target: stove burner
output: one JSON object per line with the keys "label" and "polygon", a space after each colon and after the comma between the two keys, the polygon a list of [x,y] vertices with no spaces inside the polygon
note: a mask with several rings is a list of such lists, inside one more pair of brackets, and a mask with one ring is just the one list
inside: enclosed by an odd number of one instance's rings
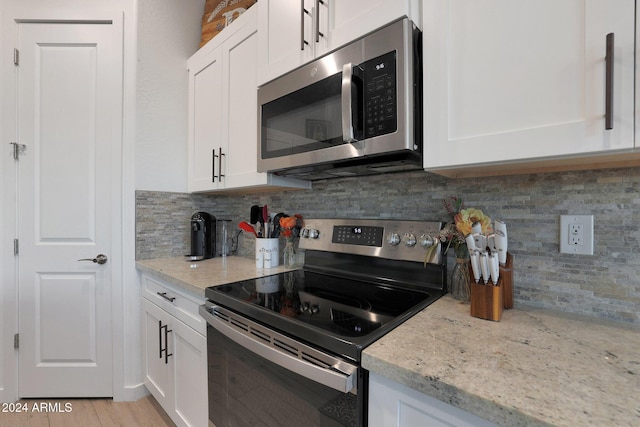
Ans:
{"label": "stove burner", "polygon": [[359,317],[336,309],[331,309],[331,317],[334,324],[348,332],[354,332],[358,335],[365,335],[379,328],[382,324],[378,322],[373,322]]}

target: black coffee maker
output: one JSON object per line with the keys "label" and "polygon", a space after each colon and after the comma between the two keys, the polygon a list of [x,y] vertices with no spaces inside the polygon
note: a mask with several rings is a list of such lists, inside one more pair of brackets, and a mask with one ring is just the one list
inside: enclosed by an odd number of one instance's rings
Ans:
{"label": "black coffee maker", "polygon": [[190,260],[198,260],[211,258],[215,255],[216,241],[216,217],[205,212],[197,212],[191,216],[191,252],[188,256]]}

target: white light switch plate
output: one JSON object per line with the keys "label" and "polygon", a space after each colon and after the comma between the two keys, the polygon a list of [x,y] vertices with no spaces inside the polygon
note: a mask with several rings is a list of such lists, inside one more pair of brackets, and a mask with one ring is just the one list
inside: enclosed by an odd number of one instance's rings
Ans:
{"label": "white light switch plate", "polygon": [[594,237],[594,215],[560,215],[560,253],[576,254],[589,255],[593,255]]}

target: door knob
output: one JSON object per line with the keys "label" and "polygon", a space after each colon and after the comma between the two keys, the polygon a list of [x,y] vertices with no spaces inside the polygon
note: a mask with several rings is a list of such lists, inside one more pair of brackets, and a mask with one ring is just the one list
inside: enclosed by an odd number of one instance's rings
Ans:
{"label": "door knob", "polygon": [[99,254],[95,257],[97,258],[87,259],[80,259],[77,261],[90,261],[94,263],[101,264],[101,265],[106,263],[108,259],[109,258],[105,255],[103,254]]}

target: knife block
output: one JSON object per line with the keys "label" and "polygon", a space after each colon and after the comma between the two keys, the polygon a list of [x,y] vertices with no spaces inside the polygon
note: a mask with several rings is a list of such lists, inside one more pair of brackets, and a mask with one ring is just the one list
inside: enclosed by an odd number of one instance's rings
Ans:
{"label": "knife block", "polygon": [[489,284],[477,284],[474,279],[471,267],[470,272],[471,294],[470,298],[471,302],[470,312],[471,316],[500,322],[504,308],[513,308],[513,291],[512,270],[513,256],[508,252],[505,266],[500,266],[500,276],[497,285]]}

